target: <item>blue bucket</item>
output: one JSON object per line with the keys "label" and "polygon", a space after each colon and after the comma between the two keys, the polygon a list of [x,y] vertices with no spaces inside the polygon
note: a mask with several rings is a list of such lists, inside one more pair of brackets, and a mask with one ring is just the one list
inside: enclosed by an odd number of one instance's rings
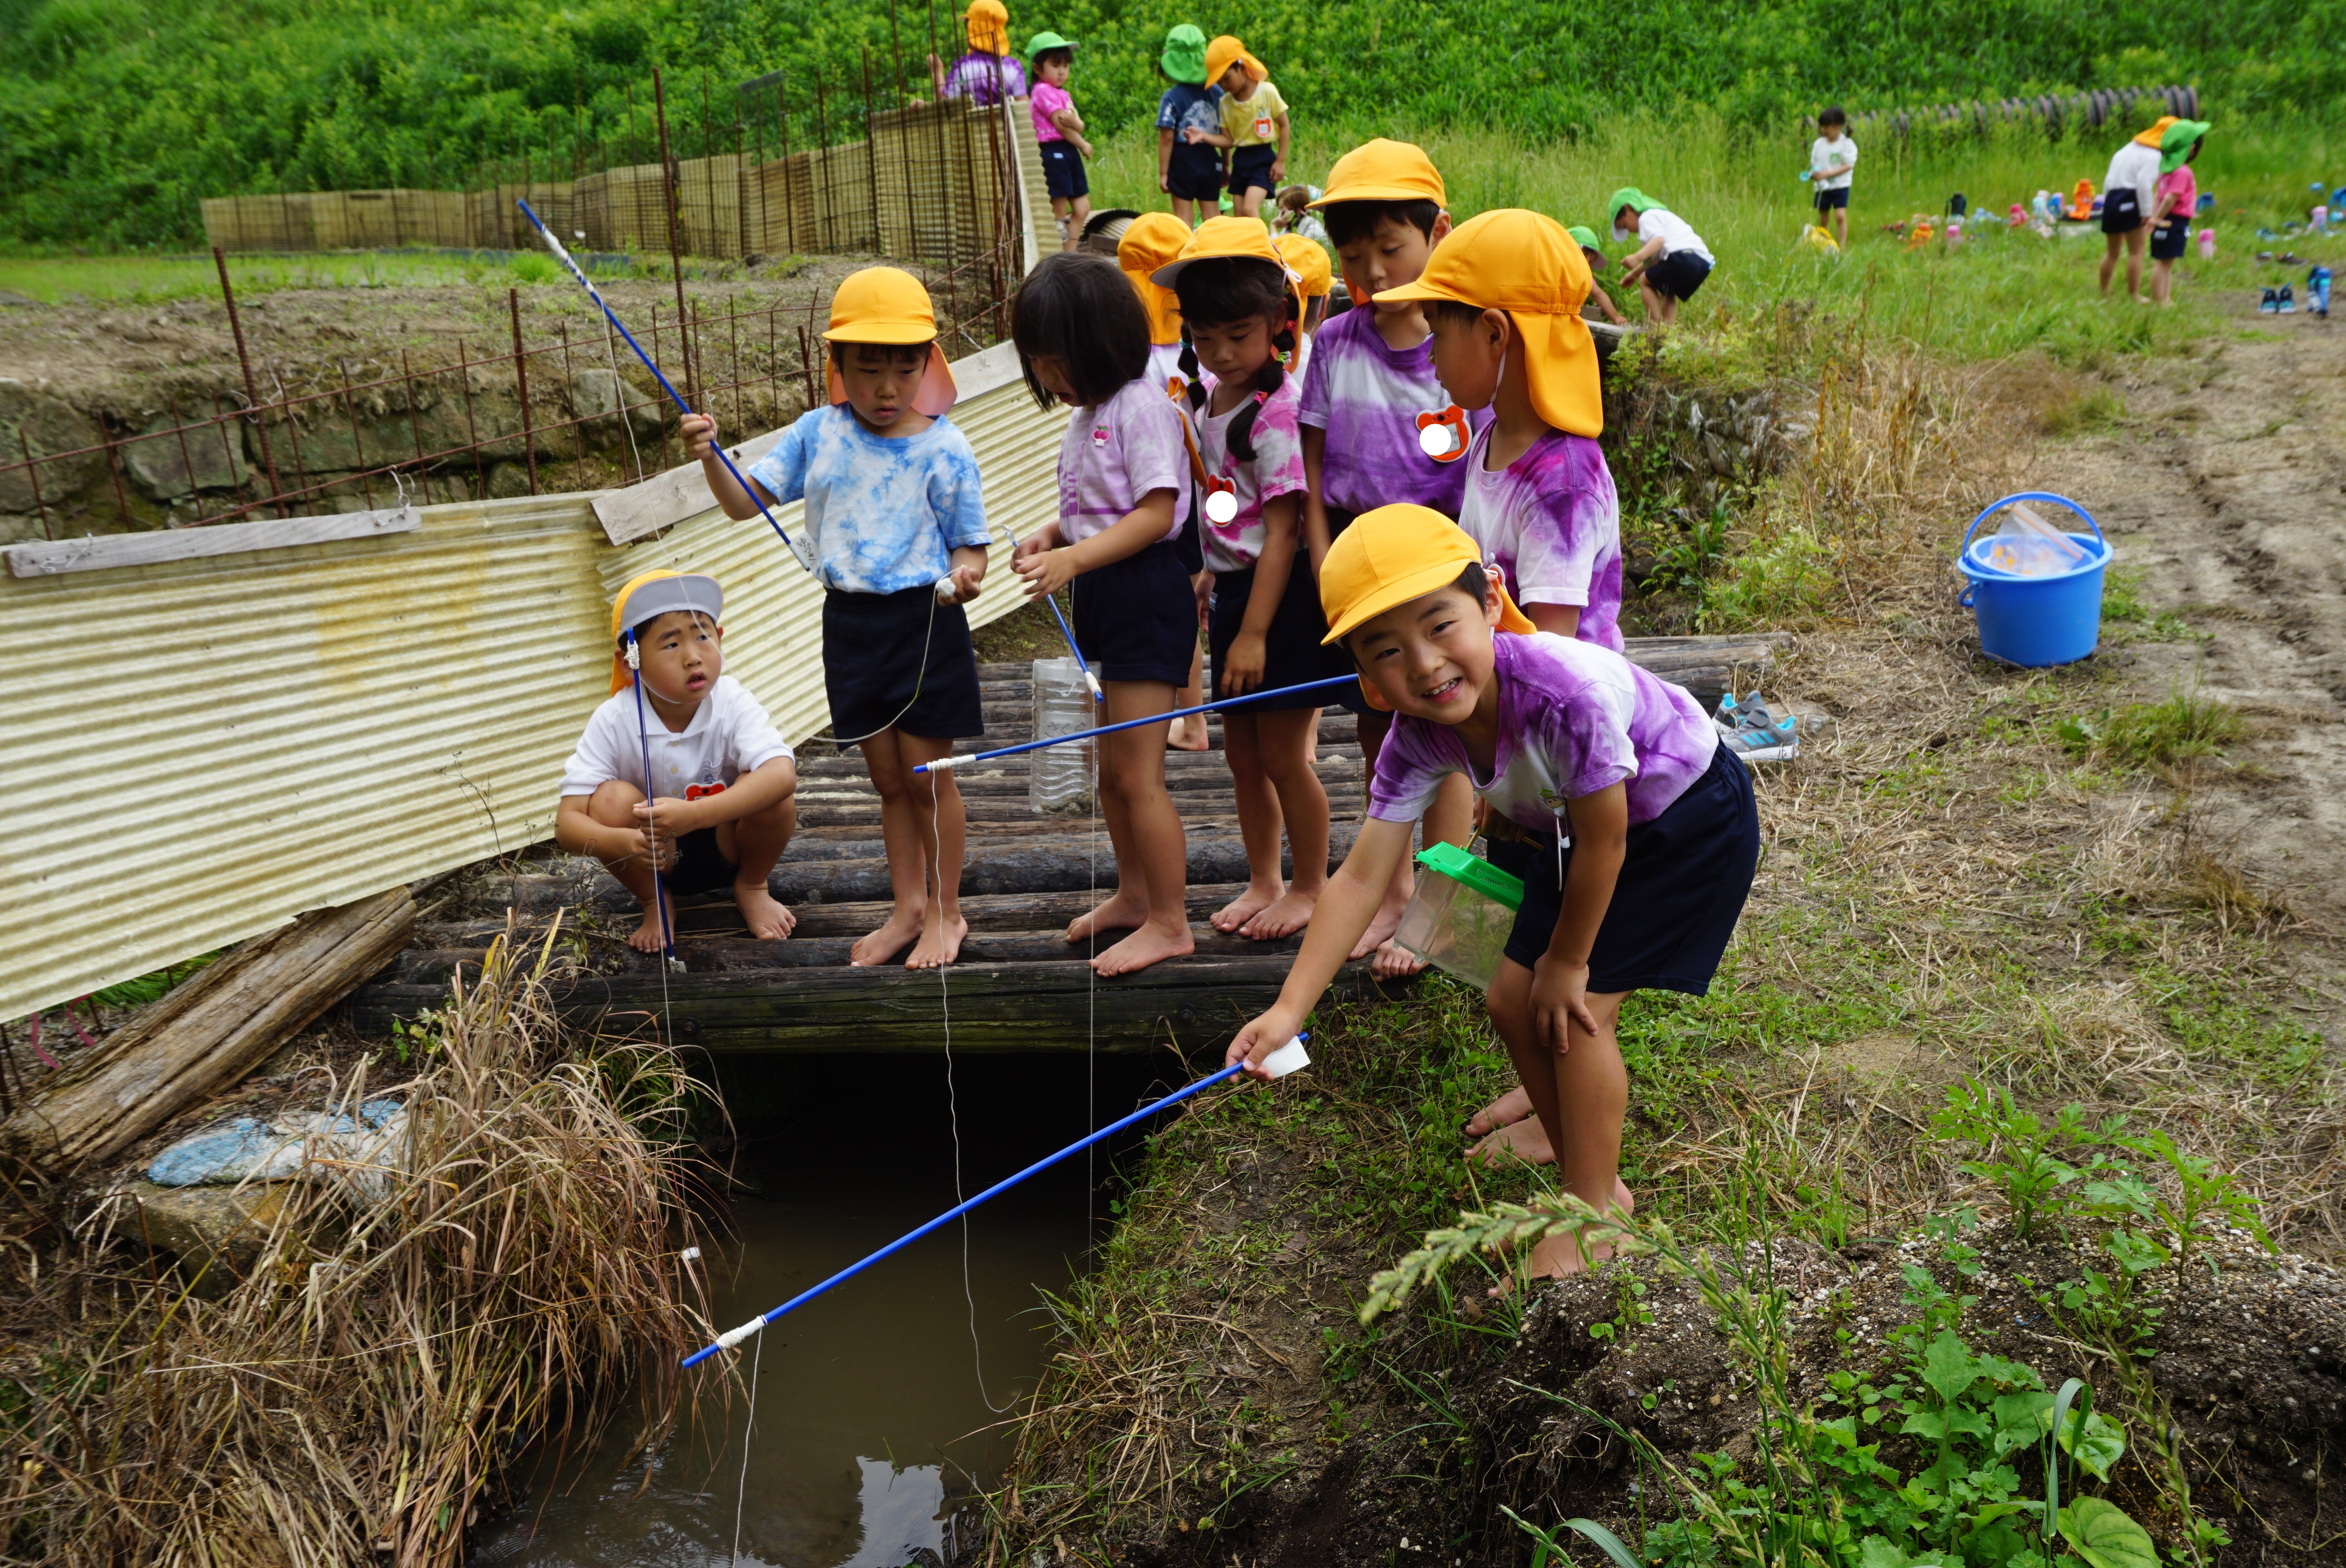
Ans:
{"label": "blue bucket", "polygon": [[[1958,603],[1974,610],[1983,652],[2001,661],[2025,667],[2042,667],[2077,661],[2091,655],[2097,646],[2105,570],[2114,554],[2094,518],[2077,503],[2052,493],[2030,492],[2007,496],[1989,505],[1974,520],[1958,557],[1958,569],[1970,580]],[[1989,542],[1974,538],[1982,525],[1995,514],[2018,502],[2044,503],[2066,508],[2086,523],[2092,535],[2067,534],[2088,552],[2086,560],[2062,573],[2025,577],[2001,570],[1981,558]]]}

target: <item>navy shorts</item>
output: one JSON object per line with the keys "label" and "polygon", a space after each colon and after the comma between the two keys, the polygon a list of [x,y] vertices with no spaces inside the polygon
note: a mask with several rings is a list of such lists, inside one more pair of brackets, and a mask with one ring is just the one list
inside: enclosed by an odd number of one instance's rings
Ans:
{"label": "navy shorts", "polygon": [[1234,198],[1242,196],[1249,188],[1259,188],[1268,194],[1274,193],[1276,187],[1271,173],[1272,165],[1277,161],[1278,152],[1275,145],[1261,144],[1236,148],[1233,152],[1229,180],[1229,190]]}
{"label": "navy shorts", "polygon": [[[1706,772],[1657,819],[1627,829],[1626,854],[1614,895],[1592,948],[1587,990],[1594,994],[1654,989],[1704,994],[1729,943],[1754,878],[1760,842],[1752,784],[1745,766],[1721,745]],[[1549,949],[1562,908],[1562,876],[1553,837],[1489,843],[1490,862],[1524,879],[1526,892],[1504,950],[1507,958],[1530,970]],[[1568,871],[1571,847],[1562,850],[1562,869]]]}
{"label": "navy shorts", "polygon": [[1661,294],[1682,301],[1690,298],[1708,277],[1713,264],[1690,250],[1682,250],[1659,258],[1646,268],[1644,277]]}
{"label": "navy shorts", "polygon": [[925,585],[884,595],[832,591],[825,594],[822,615],[824,679],[831,717],[831,734],[845,744],[889,728],[927,738],[964,738],[984,734],[982,701],[972,639],[964,606],[938,603],[933,586]]}
{"label": "navy shorts", "polygon": [[1163,183],[1168,195],[1184,199],[1211,203],[1218,201],[1223,187],[1223,171],[1219,158],[1199,168],[1184,168],[1180,166],[1177,148],[1176,160],[1168,168]]}
{"label": "navy shorts", "polygon": [[1069,586],[1074,608],[1070,625],[1086,661],[1098,665],[1102,681],[1154,681],[1179,688],[1188,681],[1197,647],[1198,629],[1195,591],[1171,542],[1158,541],[1130,556],[1076,576]]}
{"label": "navy shorts", "polygon": [[[1323,706],[1337,707],[1358,717],[1374,712],[1357,680],[1350,687],[1328,688],[1323,694]],[[1359,675],[1359,667],[1347,648],[1340,642],[1322,645],[1321,672],[1323,676]],[[1325,509],[1329,523],[1331,541],[1341,536],[1358,514],[1341,508],[1328,505]]]}
{"label": "navy shorts", "polygon": [[[1321,641],[1327,628],[1307,558],[1300,555],[1291,565],[1286,586],[1267,633],[1264,677],[1258,689],[1266,691],[1315,680],[1326,673]],[[1241,629],[1253,588],[1255,571],[1249,569],[1217,573],[1208,626],[1208,645],[1213,666],[1214,700],[1229,696],[1223,686],[1224,657]],[[1315,708],[1326,706],[1333,688],[1241,703],[1224,710],[1226,715]]]}
{"label": "navy shorts", "polygon": [[1849,206],[1850,188],[1844,187],[1837,188],[1819,188],[1814,193],[1814,205],[1821,217],[1835,209],[1846,209]]}
{"label": "navy shorts", "polygon": [[1082,158],[1071,143],[1061,139],[1041,143],[1040,149],[1048,195],[1056,199],[1072,199],[1088,196],[1087,178]]}
{"label": "navy shorts", "polygon": [[2149,249],[2152,259],[2171,261],[2180,260],[2185,256],[2191,231],[2189,219],[2179,213],[2171,216],[2153,230]]}
{"label": "navy shorts", "polygon": [[731,888],[737,869],[736,862],[727,860],[719,846],[715,828],[690,830],[678,838],[678,857],[676,863],[659,873],[662,888],[671,895],[679,896],[707,892]]}
{"label": "navy shorts", "polygon": [[2130,187],[2119,187],[2106,193],[2101,214],[2101,229],[2106,235],[2123,235],[2142,228],[2146,216],[2141,210],[2137,190]]}

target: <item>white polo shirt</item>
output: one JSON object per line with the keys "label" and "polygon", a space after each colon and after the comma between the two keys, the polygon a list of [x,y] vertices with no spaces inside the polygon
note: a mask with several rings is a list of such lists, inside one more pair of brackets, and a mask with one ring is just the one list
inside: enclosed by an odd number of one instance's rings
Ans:
{"label": "white polo shirt", "polygon": [[763,708],[731,676],[720,676],[683,731],[672,732],[646,698],[639,729],[636,694],[632,686],[610,697],[596,709],[566,768],[560,792],[564,798],[589,796],[603,783],[616,779],[643,789],[646,777],[645,739],[648,744],[653,798],[692,799],[720,792],[742,774],[777,758],[793,758],[792,750],[771,724]]}

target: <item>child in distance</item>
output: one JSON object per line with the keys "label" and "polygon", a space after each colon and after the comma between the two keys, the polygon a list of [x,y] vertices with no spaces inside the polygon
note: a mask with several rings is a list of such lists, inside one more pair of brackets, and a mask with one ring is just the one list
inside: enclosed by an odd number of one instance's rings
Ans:
{"label": "child in distance", "polygon": [[[688,414],[681,430],[721,508],[737,519],[801,498],[825,593],[822,627],[825,685],[834,735],[859,745],[880,800],[893,903],[889,919],[851,950],[855,965],[883,964],[909,947],[908,968],[954,962],[967,928],[957,905],[966,815],[951,770],[915,776],[912,769],[948,754],[954,740],[984,732],[978,679],[964,605],[977,595],[986,568],[986,526],[975,453],[945,413],[955,398],[925,288],[902,270],[876,266],[849,275],[835,292],[828,331],[830,403],[804,413],[745,475],[755,493],[745,492],[714,453],[712,421]],[[951,603],[939,603],[939,582],[950,581]]]}
{"label": "child in distance", "polygon": [[1086,162],[1094,153],[1084,135],[1085,125],[1066,86],[1071,76],[1075,45],[1054,32],[1045,31],[1029,39],[1026,51],[1034,68],[1035,81],[1030,98],[1030,114],[1054,213],[1066,250],[1078,248],[1090,212]]}
{"label": "child in distance", "polygon": [[1186,130],[1184,135],[1191,143],[1231,149],[1229,187],[1236,217],[1254,218],[1284,178],[1291,131],[1289,112],[1279,89],[1267,79],[1267,67],[1233,36],[1216,36],[1207,47],[1206,66],[1209,80],[1222,89],[1220,131]]}
{"label": "child in distance", "polygon": [[[795,829],[793,754],[754,697],[722,668],[721,589],[713,578],[654,570],[628,582],[614,602],[612,694],[595,712],[566,768],[556,825],[556,842],[568,852],[594,854],[642,904],[642,919],[627,942],[639,952],[658,952],[673,930],[676,896],[729,887],[750,935],[762,941],[787,938],[795,919],[769,891],[768,880]],[[632,644],[639,668],[630,668],[626,657]],[[641,710],[634,687],[641,676]],[[654,897],[656,880],[667,908]]]}
{"label": "child in distance", "polygon": [[1642,292],[1648,321],[1663,326],[1675,322],[1679,304],[1696,293],[1713,268],[1713,258],[1704,242],[1685,220],[1635,188],[1617,189],[1606,204],[1614,239],[1617,242],[1637,237],[1639,247],[1622,260],[1625,284],[1635,281]]}

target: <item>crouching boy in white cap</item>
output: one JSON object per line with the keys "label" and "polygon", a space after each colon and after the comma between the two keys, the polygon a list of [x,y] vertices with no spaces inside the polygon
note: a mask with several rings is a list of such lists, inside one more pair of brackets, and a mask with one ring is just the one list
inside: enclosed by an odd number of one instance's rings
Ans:
{"label": "crouching boy in white cap", "polygon": [[795,830],[795,765],[792,751],[747,688],[722,672],[721,589],[714,578],[656,569],[628,582],[614,603],[612,695],[594,713],[566,769],[555,834],[564,850],[595,855],[643,905],[642,921],[628,943],[641,952],[660,952],[672,940],[675,896],[729,888],[753,938],[785,939],[795,925],[793,914],[770,894],[768,880]]}

